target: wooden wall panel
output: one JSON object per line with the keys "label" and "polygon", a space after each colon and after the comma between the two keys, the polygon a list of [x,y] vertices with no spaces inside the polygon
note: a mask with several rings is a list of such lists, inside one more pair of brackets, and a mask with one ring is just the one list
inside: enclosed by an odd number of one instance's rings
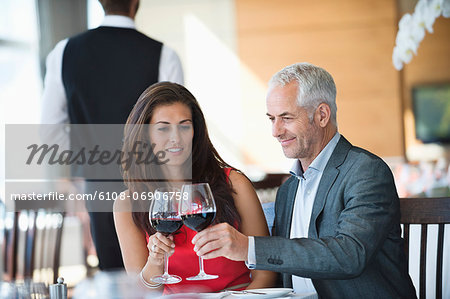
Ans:
{"label": "wooden wall panel", "polygon": [[[403,156],[403,130],[400,94],[400,78],[398,72],[392,66],[391,59],[396,31],[396,11],[395,2],[390,0],[371,1],[367,0],[327,0],[317,1],[295,0],[263,1],[259,0],[236,0],[239,55],[242,63],[265,85],[271,75],[285,66],[296,62],[307,61],[325,68],[332,74],[336,82],[338,93],[338,120],[340,132],[356,145],[364,147],[381,156]],[[248,131],[249,139],[254,133]]]}
{"label": "wooden wall panel", "polygon": [[395,17],[394,2],[389,0],[370,1],[366,0],[359,1],[351,0],[323,0],[319,1],[303,0],[237,0],[236,3],[239,29],[239,33],[242,34],[259,31],[262,32],[272,31],[299,30],[326,30],[329,28],[343,28],[357,24],[361,25],[366,24],[379,24],[381,20],[389,21]]}

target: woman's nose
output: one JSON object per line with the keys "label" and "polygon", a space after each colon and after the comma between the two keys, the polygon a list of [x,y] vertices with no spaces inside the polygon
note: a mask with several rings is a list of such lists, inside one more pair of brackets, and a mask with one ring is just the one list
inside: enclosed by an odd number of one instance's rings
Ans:
{"label": "woman's nose", "polygon": [[177,143],[180,139],[180,134],[178,126],[174,126],[171,131],[170,137],[170,141],[173,143]]}

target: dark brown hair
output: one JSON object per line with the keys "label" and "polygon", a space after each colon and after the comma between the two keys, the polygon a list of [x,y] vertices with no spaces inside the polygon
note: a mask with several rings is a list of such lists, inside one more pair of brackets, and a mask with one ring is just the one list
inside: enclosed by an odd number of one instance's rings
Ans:
{"label": "dark brown hair", "polygon": [[128,15],[130,11],[131,7],[130,8],[132,0],[99,0],[106,14],[121,14]]}
{"label": "dark brown hair", "polygon": [[[141,126],[134,125],[150,124],[155,108],[162,105],[171,105],[175,103],[181,103],[187,106],[191,110],[194,132],[190,165],[186,169],[192,173],[192,183],[208,182],[210,186],[216,203],[216,214],[215,223],[227,222],[231,225],[235,226],[240,224],[240,217],[235,206],[233,196],[233,189],[231,183],[228,179],[224,169],[230,167],[219,155],[210,140],[204,116],[196,99],[186,88],[179,84],[168,82],[160,82],[150,86],[142,93],[130,114],[125,127],[123,153],[132,153],[133,144],[138,140],[149,139],[147,130],[143,130]],[[154,163],[150,166],[134,165],[122,171],[123,177],[129,190],[130,194],[151,191],[166,183],[157,181],[157,177],[161,178],[161,168]],[[148,215],[148,201],[136,201],[132,203],[140,206],[133,207],[132,216],[135,224],[150,235],[155,232],[150,225]],[[144,180],[135,180],[140,177]]]}

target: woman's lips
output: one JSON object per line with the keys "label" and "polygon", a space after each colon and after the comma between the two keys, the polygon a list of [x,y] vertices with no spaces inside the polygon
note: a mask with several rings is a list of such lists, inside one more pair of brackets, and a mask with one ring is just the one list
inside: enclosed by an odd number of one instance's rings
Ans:
{"label": "woman's lips", "polygon": [[184,149],[185,148],[179,147],[172,147],[174,148],[169,148],[165,150],[172,155],[181,155]]}
{"label": "woman's lips", "polygon": [[288,139],[282,140],[280,140],[281,145],[284,147],[290,145],[293,141],[294,143],[295,138],[296,137]]}

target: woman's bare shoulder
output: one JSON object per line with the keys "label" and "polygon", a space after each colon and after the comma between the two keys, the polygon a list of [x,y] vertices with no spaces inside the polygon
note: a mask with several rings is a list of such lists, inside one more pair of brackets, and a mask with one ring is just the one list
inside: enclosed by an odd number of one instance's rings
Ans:
{"label": "woman's bare shoulder", "polygon": [[242,192],[253,192],[254,190],[253,186],[249,179],[242,173],[238,171],[233,170],[230,172],[229,179],[233,188],[237,193]]}
{"label": "woman's bare shoulder", "polygon": [[126,191],[121,192],[115,200],[114,205],[113,211],[116,213],[117,212],[131,212],[131,207],[132,209],[131,201],[128,199],[130,198],[129,195],[130,194],[129,190],[124,190]]}

